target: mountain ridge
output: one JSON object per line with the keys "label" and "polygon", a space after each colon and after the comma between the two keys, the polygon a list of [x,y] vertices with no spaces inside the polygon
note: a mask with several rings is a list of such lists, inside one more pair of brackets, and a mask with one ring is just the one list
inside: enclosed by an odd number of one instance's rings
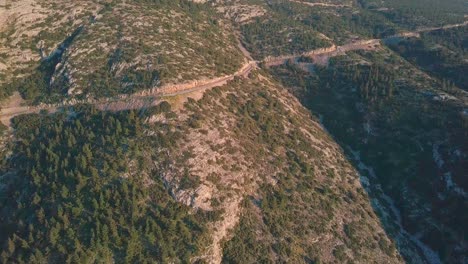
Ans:
{"label": "mountain ridge", "polygon": [[435,0],[396,1],[389,3],[371,0],[290,1],[270,0],[190,1],[186,0],[84,1],[78,3],[44,0],[19,0],[0,6],[0,88],[2,132],[0,174],[0,263],[75,263],[79,262],[188,263],[463,263],[466,259],[463,221],[466,207],[464,167],[466,163],[466,89],[463,75],[466,16],[459,0],[452,0],[437,11],[421,3]]}

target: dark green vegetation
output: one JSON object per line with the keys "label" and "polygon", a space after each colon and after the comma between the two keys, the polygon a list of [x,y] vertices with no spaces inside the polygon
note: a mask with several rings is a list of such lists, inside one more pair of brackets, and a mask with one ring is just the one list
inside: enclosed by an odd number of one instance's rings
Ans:
{"label": "dark green vegetation", "polygon": [[393,44],[390,43],[390,47],[416,66],[420,67],[425,71],[438,78],[445,81],[443,89],[450,91],[456,91],[455,85],[467,91],[468,89],[468,57],[468,27],[461,27],[447,30],[441,30],[422,34],[420,38],[412,38]]}
{"label": "dark green vegetation", "polygon": [[466,1],[462,0],[447,0],[443,1],[435,0],[394,0],[390,1],[370,0],[358,0],[359,5],[364,8],[381,14],[393,22],[403,27],[415,28],[419,26],[435,26],[463,22],[467,11]]}
{"label": "dark green vegetation", "polygon": [[8,86],[3,86],[1,90],[0,88],[0,101],[5,99],[12,95],[13,92],[16,91],[16,86],[14,85],[6,85]]}
{"label": "dark green vegetation", "polygon": [[[465,178],[467,162],[455,154],[457,149],[464,153],[468,150],[466,143],[468,121],[462,113],[464,107],[456,102],[437,98],[442,82],[425,82],[425,87],[433,87],[437,89],[420,90],[418,82],[423,82],[424,77],[417,74],[407,65],[396,57],[369,53],[359,53],[333,59],[327,68],[317,68],[314,74],[308,74],[289,66],[274,69],[274,73],[316,114],[323,116],[325,126],[347,152],[351,160],[356,158],[351,150],[358,151],[363,162],[372,166],[377,177],[373,184],[380,184],[385,192],[393,199],[401,214],[403,227],[410,232],[422,234],[422,241],[438,252],[443,262],[451,263],[456,262],[466,256],[466,249],[456,249],[456,245],[463,245],[467,231],[465,223],[468,219],[464,195],[455,192],[445,181],[448,171],[456,185],[466,189],[468,184]],[[434,157],[434,150],[445,160],[441,168]],[[390,235],[397,237],[396,230],[387,229]],[[357,167],[361,161],[355,159]],[[384,218],[384,224],[391,225]],[[431,208],[424,211],[420,208]],[[369,65],[365,61],[369,61],[373,64]]]}
{"label": "dark green vegetation", "polygon": [[330,42],[319,35],[317,31],[301,22],[292,20],[286,16],[279,16],[275,18],[263,19],[258,19],[241,27],[245,42],[248,48],[253,51],[253,55],[255,58],[262,59],[268,56],[276,56],[290,54],[301,53],[309,50],[331,46]]}
{"label": "dark green vegetation", "polygon": [[246,44],[256,58],[263,58],[269,55],[274,56],[298,53],[329,46],[333,43],[342,44],[349,42],[352,36],[359,36],[363,38],[376,38],[394,34],[399,27],[395,25],[387,18],[375,12],[360,8],[358,14],[353,8],[347,7],[339,8],[319,7],[321,6],[310,7],[303,4],[285,1],[272,1],[269,7],[273,17],[264,18],[260,18],[253,22],[241,26],[242,32],[244,36]]}
{"label": "dark green vegetation", "polygon": [[298,53],[324,47],[329,47],[332,43],[343,44],[350,41],[353,36],[359,36],[363,38],[375,38],[394,34],[398,27],[391,23],[391,21],[379,14],[363,9],[357,13],[351,8],[342,8],[310,7],[303,4],[285,1],[273,1],[269,6],[272,17],[258,19],[253,22],[241,26],[242,32],[245,39],[246,45],[256,58],[263,58],[269,55],[274,56]]}
{"label": "dark green vegetation", "polygon": [[259,59],[268,56],[274,56],[297,53],[319,48],[330,46],[332,42],[336,44],[344,44],[357,37],[362,39],[373,38],[382,38],[393,35],[399,32],[418,28],[460,23],[464,21],[464,16],[468,10],[463,0],[442,1],[435,0],[397,1],[383,1],[363,0],[357,1],[357,5],[350,2],[341,7],[308,6],[302,3],[286,1],[272,0],[267,7],[270,15],[258,18],[252,22],[240,26],[247,46],[254,56]]}
{"label": "dark green vegetation", "polygon": [[[270,70],[310,109],[316,114],[323,117],[325,126],[340,144],[363,175],[369,178],[372,186],[382,186],[375,190],[366,190],[375,199],[373,206],[390,234],[407,260],[414,261],[415,251],[419,256],[422,250],[400,227],[412,234],[417,234],[421,241],[435,251],[443,262],[460,263],[466,256],[466,226],[462,224],[468,221],[466,210],[466,190],[468,186],[465,169],[468,165],[465,158],[468,148],[466,142],[468,127],[465,92],[467,86],[466,27],[422,33],[420,38],[388,40],[388,44],[395,53],[385,49],[379,51],[350,53],[340,58],[332,59],[327,68],[316,67],[313,73],[307,73],[295,67],[293,63]],[[467,6],[463,1],[454,0],[446,2],[426,0],[406,1],[361,1],[351,7],[308,7],[304,4],[285,1],[270,1],[268,7],[275,16],[284,17],[290,28],[285,34],[304,28],[325,34],[336,44],[347,43],[354,38],[384,38],[402,31],[464,22]],[[267,35],[260,40],[257,28],[258,21],[244,26],[248,46],[253,54],[278,54],[270,48],[279,42],[270,40]],[[265,243],[251,243],[253,237],[244,236],[250,247],[236,248],[234,243],[229,246],[226,256],[243,254],[247,263],[249,257],[258,253],[264,255]],[[307,45],[297,41],[298,46],[289,45],[298,51]],[[243,223],[245,229],[252,220]],[[280,28],[274,22],[270,27]],[[367,179],[361,182],[366,187]]]}
{"label": "dark green vegetation", "polygon": [[160,148],[171,146],[178,136],[170,132],[168,126],[153,124],[159,132],[156,136],[142,140],[144,120],[148,114],[159,112],[168,107],[159,107],[146,111],[146,115],[132,111],[113,113],[100,112],[91,107],[81,106],[62,113],[50,115],[29,115],[18,117],[13,121],[16,138],[11,150],[14,154],[3,160],[0,203],[0,240],[2,244],[1,263],[72,263],[87,262],[146,263],[179,261],[188,264],[190,256],[198,252],[204,229],[203,219],[198,215],[189,214],[187,208],[176,202],[170,197],[160,178],[158,168],[149,165],[164,162],[164,155],[145,156],[148,146],[154,151]]}

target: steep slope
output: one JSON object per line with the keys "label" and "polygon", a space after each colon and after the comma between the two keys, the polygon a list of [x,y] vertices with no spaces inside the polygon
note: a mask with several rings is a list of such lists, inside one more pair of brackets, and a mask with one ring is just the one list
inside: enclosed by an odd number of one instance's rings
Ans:
{"label": "steep slope", "polygon": [[[185,262],[189,262],[191,256],[200,252],[206,232],[204,215],[191,213],[188,207],[182,206],[171,198],[159,176],[160,168],[166,157],[162,155],[156,156],[148,163],[145,154],[150,146],[153,151],[161,151],[171,145],[167,140],[176,140],[176,136],[163,125],[159,125],[159,136],[151,137],[142,134],[145,127],[145,115],[139,115],[133,111],[115,113],[101,112],[90,106],[80,106],[55,115],[25,115],[14,119],[15,138],[7,152],[3,154],[0,205],[0,239],[2,243],[1,263],[66,263],[95,262],[106,263]],[[167,110],[166,106],[152,109],[156,113]]]}
{"label": "steep slope", "polygon": [[[267,15],[249,24],[240,24],[248,50],[257,58],[266,58],[264,66],[273,66],[272,75],[277,77],[310,109],[323,118],[323,122],[364,177],[362,181],[387,232],[395,241],[400,252],[408,262],[417,263],[466,263],[466,225],[462,224],[467,221],[466,208],[466,124],[467,94],[463,75],[465,51],[466,5],[457,0],[449,1],[439,11],[426,4],[434,2],[429,0],[416,1],[396,1],[389,3],[378,1],[360,1],[346,7],[340,6],[339,1],[328,1],[326,6],[314,1],[270,1]],[[322,32],[333,45],[321,50],[301,51],[313,41],[302,43],[296,39],[288,47],[296,51],[274,51],[279,47],[283,47],[285,41],[292,40],[296,30],[300,31],[304,26],[309,31]],[[289,30],[278,30],[283,36],[270,37],[269,30],[279,29],[287,23]],[[397,54],[388,49],[386,45],[390,46]],[[448,26],[452,21],[457,27]],[[272,57],[276,52],[283,55]],[[274,22],[264,22],[271,18]]]}
{"label": "steep slope", "polygon": [[[5,6],[7,25],[1,29],[3,36],[0,49],[8,78],[3,81],[5,88],[20,90],[26,99],[41,101],[59,101],[66,97],[100,97],[133,92],[143,89],[154,88],[166,84],[201,80],[221,76],[236,72],[244,62],[237,47],[238,43],[227,27],[208,6],[195,4],[185,1],[111,1],[99,4],[94,1],[82,1],[75,6],[66,1],[40,1],[34,2],[26,1],[14,4],[19,6],[28,4],[43,11],[36,15],[37,9],[32,14],[12,11]],[[25,21],[15,19],[25,17],[36,16]]]}
{"label": "steep slope", "polygon": [[[308,259],[321,259],[328,262],[341,260],[399,262],[399,255],[383,230],[360,183],[358,174],[346,159],[341,150],[302,106],[280,86],[257,72],[247,79],[237,79],[220,88],[207,91],[199,101],[190,99],[177,115],[168,111],[168,103],[140,113],[136,120],[134,111],[113,114],[80,107],[50,116],[33,115],[15,118],[17,143],[12,145],[14,153],[3,168],[2,224],[8,231],[2,238],[6,247],[2,254],[4,261],[39,261],[46,259],[53,262],[82,256],[70,256],[60,245],[81,245],[83,254],[92,254],[97,261],[112,258],[119,263],[124,260],[142,261],[154,258],[164,260],[181,258],[216,263],[221,263],[225,243],[234,237],[234,241],[249,245],[244,232],[232,233],[241,220],[242,226],[247,216],[255,212],[258,225],[264,228],[250,227],[248,235],[259,232],[258,241],[266,239],[265,248],[270,261],[308,262]],[[161,186],[161,180],[174,199],[192,208],[193,216],[184,216],[184,208],[177,207],[175,215],[163,213],[166,206],[173,208],[171,199],[155,198],[167,196]],[[146,230],[144,217],[154,210],[163,212],[154,214],[156,223],[168,221],[177,225],[175,230],[163,227]],[[161,235],[179,246],[176,253],[151,253],[151,245],[166,249],[167,245],[158,240]],[[227,244],[225,262],[243,262],[245,255],[232,251],[232,246]],[[72,235],[68,234],[69,220],[79,230],[91,225],[90,233],[80,232]],[[76,160],[67,158],[67,149],[74,145],[83,145],[83,151],[77,149]],[[132,189],[128,202],[116,202],[121,189]],[[191,238],[179,240],[171,237],[185,229]],[[249,252],[249,260],[259,261],[265,257],[261,254]],[[126,222],[120,214],[128,209],[136,210]],[[111,229],[114,222],[120,223],[120,228],[108,235],[102,228]],[[28,231],[28,227],[42,222],[43,228]],[[28,135],[30,126],[38,127],[33,138]],[[36,151],[50,162],[44,163],[36,159]],[[47,135],[50,143],[44,146],[39,139]],[[152,231],[161,233],[151,241]],[[37,217],[27,218],[31,209]],[[42,254],[32,252],[30,248],[40,249]],[[20,160],[28,160],[26,168]],[[73,204],[79,205],[80,210],[74,209]],[[103,213],[114,212],[105,218]],[[132,234],[129,238],[121,237],[125,234]],[[16,199],[25,200],[17,205]],[[83,127],[94,127],[90,131]],[[26,207],[21,204],[34,204]],[[120,184],[135,186],[124,187]]]}
{"label": "steep slope", "polygon": [[[164,176],[170,186],[178,186],[172,191],[178,200],[202,210],[212,210],[220,212],[220,219],[213,222],[213,243],[203,258],[210,263],[219,263],[221,256],[221,242],[232,239],[231,232],[245,215],[256,213],[261,225],[267,226],[264,231],[253,228],[234,232],[234,245],[228,246],[228,256],[223,261],[241,263],[261,261],[265,258],[272,262],[305,262],[309,259],[322,259],[326,262],[338,261],[346,258],[358,261],[383,261],[389,263],[398,262],[398,254],[378,222],[360,183],[358,174],[346,159],[340,149],[303,107],[280,86],[257,72],[249,79],[239,79],[225,86],[208,91],[199,102],[190,100],[180,115],[188,124],[188,131],[184,131],[185,139],[176,149],[177,160],[171,165],[172,171]],[[246,247],[255,241],[264,244],[267,252],[256,252],[254,247],[248,257],[230,250],[239,246]],[[195,188],[180,187],[186,180],[180,177],[195,177],[200,184]],[[256,237],[253,242],[244,239],[245,234]]]}
{"label": "steep slope", "polygon": [[2,72],[0,80],[0,84],[4,84],[9,82],[13,79],[18,79],[29,75],[28,73],[42,58],[46,57],[79,26],[86,23],[90,17],[96,15],[103,5],[90,1],[82,1],[78,6],[74,3],[66,1],[46,1],[21,0],[17,1],[6,1],[0,7],[0,68]]}
{"label": "steep slope", "polygon": [[254,193],[244,202],[245,208],[241,221],[248,221],[249,215],[253,218],[254,226],[244,226],[242,222],[235,234],[234,238],[225,251],[227,255],[224,260],[228,262],[242,263],[258,261],[258,257],[265,261],[278,262],[306,263],[312,260],[320,260],[327,262],[350,260],[361,262],[379,261],[385,263],[398,262],[396,252],[380,226],[368,203],[359,181],[359,175],[349,164],[339,148],[316,121],[307,121],[313,118],[292,98],[279,86],[275,85],[277,90],[270,90],[263,86],[261,93],[270,102],[252,104],[247,111],[248,115],[258,119],[264,129],[261,142],[272,152],[268,153],[276,171],[268,172],[267,177],[271,183],[261,185],[258,192]]}
{"label": "steep slope", "polygon": [[292,65],[274,69],[276,75],[316,114],[322,116],[325,126],[343,147],[353,162],[367,178],[367,190],[374,199],[374,206],[386,228],[387,232],[395,239],[400,250],[408,261],[414,261],[414,252],[424,252],[424,258],[431,263],[463,263],[466,256],[466,240],[463,236],[466,230],[466,196],[466,120],[464,110],[467,104],[466,93],[459,88],[445,89],[442,81],[425,74],[386,48],[379,51],[359,52],[332,59],[328,68],[317,68],[312,72],[305,72]]}
{"label": "steep slope", "polygon": [[411,38],[397,42],[389,43],[389,46],[407,60],[423,70],[445,82],[443,89],[456,91],[456,88],[450,86],[456,86],[467,91],[468,89],[468,81],[467,77],[464,73],[468,71],[468,54],[466,49],[468,41],[468,26],[429,32],[421,34],[419,38]]}
{"label": "steep slope", "polygon": [[[2,131],[0,174],[0,262],[5,263],[74,263],[79,262],[160,263],[402,263],[464,263],[466,259],[466,163],[467,93],[450,82],[438,79],[445,77],[459,85],[465,83],[456,71],[450,77],[427,66],[394,46],[410,63],[384,46],[402,42],[402,37],[418,37],[422,29],[434,30],[436,25],[463,25],[463,5],[454,0],[438,14],[426,9],[420,13],[412,9],[434,0],[414,1],[409,7],[401,0],[387,6],[385,2],[368,0],[285,1],[281,0],[185,0],[79,1],[19,0],[0,6],[0,100],[8,96],[0,117],[12,129]],[[455,56],[464,44],[463,29],[450,28],[452,41],[442,34],[433,41],[456,49],[435,55],[458,62],[454,70],[462,71],[465,63]]]}

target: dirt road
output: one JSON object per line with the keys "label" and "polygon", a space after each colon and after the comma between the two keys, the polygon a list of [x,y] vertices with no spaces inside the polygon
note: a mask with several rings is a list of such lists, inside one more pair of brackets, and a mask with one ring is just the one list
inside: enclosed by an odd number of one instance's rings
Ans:
{"label": "dirt road", "polygon": [[353,42],[340,46],[333,45],[327,48],[322,48],[297,54],[288,55],[275,57],[267,57],[264,61],[267,66],[275,66],[283,64],[291,60],[296,61],[301,57],[307,57],[313,59],[315,63],[320,64],[326,64],[329,58],[344,54],[349,51],[360,50],[370,50],[375,49],[380,46],[382,41],[399,38],[412,37],[417,37],[421,33],[439,30],[449,29],[453,28],[466,26],[468,25],[468,21],[457,24],[447,25],[439,27],[433,27],[421,28],[414,31],[407,32],[403,32],[387,37],[383,39],[375,39],[361,40]]}
{"label": "dirt road", "polygon": [[307,2],[296,0],[290,0],[290,2],[292,2],[306,5],[314,7],[315,6],[332,7],[350,7],[349,5],[339,4],[322,3],[320,2],[313,3],[311,2]]}
{"label": "dirt road", "polygon": [[19,103],[19,94],[16,93],[5,102],[3,102],[3,106],[0,111],[0,121],[9,127],[11,118],[20,115],[40,112],[42,110],[53,112],[62,107],[70,106],[82,103],[87,103],[94,104],[98,109],[105,110],[114,111],[145,108],[158,104],[162,98],[186,94],[198,91],[202,91],[223,85],[237,77],[246,77],[251,71],[257,67],[257,62],[253,61],[248,61],[243,67],[233,74],[212,79],[194,81],[186,83],[170,85],[143,91],[130,95],[122,95],[112,98],[108,98],[96,100],[91,99],[85,100],[72,100],[57,104],[50,105],[26,106]]}
{"label": "dirt road", "polygon": [[[6,125],[10,125],[10,119],[19,115],[33,113],[37,113],[42,110],[53,112],[62,107],[74,105],[82,103],[90,103],[102,110],[118,111],[119,110],[138,109],[155,105],[160,102],[162,97],[169,97],[203,91],[219,86],[223,85],[237,77],[246,77],[251,71],[257,67],[258,61],[250,60],[233,74],[206,80],[200,80],[179,84],[168,85],[143,91],[130,95],[122,95],[112,98],[108,98],[96,100],[71,100],[59,104],[51,105],[27,106],[11,103],[11,100],[18,100],[17,96],[4,103],[0,113],[0,121]],[[344,54],[349,51],[358,50],[368,50],[377,48],[384,39],[370,39],[357,41],[340,46],[333,45],[327,48],[323,48],[309,51],[299,54],[290,55],[275,57],[269,57],[263,60],[266,66],[271,66],[280,65],[285,63],[290,60],[296,60],[301,57],[308,57],[313,59],[315,63],[322,64],[326,64],[329,58]],[[411,37],[420,33],[444,29],[459,27],[468,25],[468,20],[465,23],[427,28],[423,28],[410,32],[404,32],[387,38]],[[248,52],[243,50],[244,53]]]}
{"label": "dirt road", "polygon": [[370,40],[363,40],[350,43],[341,46],[337,46],[333,45],[327,48],[323,48],[315,50],[309,51],[297,55],[290,55],[275,57],[270,57],[266,58],[264,62],[268,66],[276,66],[281,65],[285,63],[290,60],[296,60],[301,57],[305,57],[313,59],[316,64],[326,64],[328,58],[333,57],[340,55],[344,55],[346,52],[356,50],[368,50],[377,48],[380,44],[381,39],[372,39]]}

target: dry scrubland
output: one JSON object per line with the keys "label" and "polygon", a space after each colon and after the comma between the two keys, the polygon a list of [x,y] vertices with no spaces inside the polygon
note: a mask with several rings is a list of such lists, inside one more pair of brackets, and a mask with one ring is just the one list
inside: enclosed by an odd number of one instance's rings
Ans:
{"label": "dry scrubland", "polygon": [[[18,1],[2,8],[6,22],[1,33],[4,37],[0,44],[0,50],[5,86],[13,79],[28,77],[29,73],[36,70],[40,73],[32,77],[31,82],[45,81],[46,91],[32,91],[36,96],[41,92],[75,95],[83,94],[87,96],[108,96],[123,93],[130,93],[145,88],[151,88],[166,84],[183,82],[220,76],[236,72],[244,62],[237,47],[238,43],[234,35],[229,33],[222,21],[211,19],[207,11],[189,10],[168,4],[162,6],[143,1],[102,3],[98,4],[93,1],[84,1],[77,5],[63,1]],[[50,58],[44,61],[39,65],[41,58]]]}
{"label": "dry scrubland", "polygon": [[[199,0],[78,1],[18,0],[0,6],[0,97],[3,101],[2,122],[11,119],[11,129],[5,130],[1,141],[0,186],[4,195],[0,195],[1,263],[151,262],[172,263],[345,263],[400,263],[411,260],[415,263],[464,262],[466,242],[461,236],[466,205],[463,172],[467,119],[463,117],[467,102],[465,78],[458,78],[465,64],[459,57],[466,25],[459,0],[440,6],[436,0],[426,0],[439,7],[436,12],[415,1],[361,1]],[[429,55],[430,60],[421,60],[421,54]]]}
{"label": "dry scrubland", "polygon": [[[166,170],[161,174],[176,200],[198,210],[212,212],[214,219],[207,224],[211,232],[211,240],[195,259],[203,259],[210,263],[220,263],[224,254],[224,261],[253,261],[252,254],[258,254],[260,249],[266,260],[303,262],[304,255],[311,259],[327,261],[338,261],[348,258],[358,261],[383,260],[388,263],[400,262],[400,257],[380,226],[359,180],[359,175],[346,159],[342,151],[297,100],[285,91],[283,87],[255,71],[248,79],[239,78],[223,86],[207,91],[199,101],[189,99],[184,108],[177,112],[177,118],[168,119],[161,115],[152,116],[149,120],[150,124],[162,122],[174,127],[183,136],[170,152],[171,162],[165,165]],[[246,221],[252,221],[248,228],[236,227]],[[158,134],[150,125],[147,134],[154,135]],[[294,243],[284,241],[279,237],[285,237]],[[245,251],[236,249],[240,244]],[[263,245],[250,248],[246,245]],[[251,234],[260,234],[254,238]]]}

